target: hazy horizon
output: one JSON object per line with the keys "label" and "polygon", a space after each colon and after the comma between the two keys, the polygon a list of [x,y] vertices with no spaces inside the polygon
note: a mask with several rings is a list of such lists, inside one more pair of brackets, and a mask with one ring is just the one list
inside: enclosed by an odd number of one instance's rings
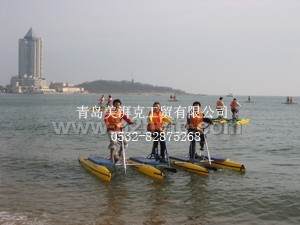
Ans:
{"label": "hazy horizon", "polygon": [[44,39],[44,76],[49,84],[53,81],[62,81],[77,84],[101,79],[108,80],[129,80],[133,79],[137,82],[180,89],[189,93],[226,96],[231,91],[234,95],[269,96],[300,96],[299,84],[300,60],[300,1],[292,0],[212,0],[167,0],[163,1],[129,0],[100,1],[66,0],[41,1],[35,0],[0,0],[0,27],[2,31],[0,38],[0,85],[9,85],[10,77],[18,74],[18,42],[26,33],[32,27],[37,36]]}

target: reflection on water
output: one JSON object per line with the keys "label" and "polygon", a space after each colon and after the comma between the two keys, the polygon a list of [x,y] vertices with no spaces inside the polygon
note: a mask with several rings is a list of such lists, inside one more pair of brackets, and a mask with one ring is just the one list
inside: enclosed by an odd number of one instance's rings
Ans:
{"label": "reflection on water", "polygon": [[[105,203],[98,209],[102,211],[98,214],[98,218],[96,221],[97,224],[126,224],[126,220],[125,222],[123,218],[122,220],[122,215],[125,214],[128,209],[126,202],[126,200],[128,193],[126,185],[124,183],[125,181],[124,176],[121,175],[117,178],[121,185],[114,185],[113,183],[106,185],[106,191],[104,197]],[[123,182],[124,185],[122,185]]]}
{"label": "reflection on water", "polygon": [[166,220],[165,216],[164,215],[164,210],[169,204],[169,200],[167,195],[163,195],[165,190],[166,192],[167,184],[163,182],[154,182],[151,184],[152,188],[152,189],[146,198],[146,203],[148,206],[146,213],[147,217],[143,224],[148,224],[146,225],[155,224],[165,224]]}
{"label": "reflection on water", "polygon": [[210,219],[208,213],[207,208],[209,208],[210,200],[209,195],[207,195],[207,178],[205,177],[200,177],[196,175],[192,174],[189,173],[188,177],[190,177],[189,181],[187,182],[186,187],[188,191],[186,194],[186,199],[184,202],[184,207],[189,208],[191,209],[187,216],[187,220],[194,223],[197,222],[197,224],[202,224]]}

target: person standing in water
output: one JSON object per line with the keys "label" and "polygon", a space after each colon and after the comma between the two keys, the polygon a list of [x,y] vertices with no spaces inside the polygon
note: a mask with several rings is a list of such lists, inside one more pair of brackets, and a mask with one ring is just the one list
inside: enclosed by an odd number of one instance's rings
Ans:
{"label": "person standing in water", "polygon": [[[155,101],[151,110],[148,115],[148,120],[147,131],[151,132],[153,140],[153,144],[152,147],[151,156],[153,156],[158,160],[165,162],[166,143],[163,130],[164,132],[164,124],[165,122],[172,125],[174,124],[171,119],[164,114],[162,113],[160,103]],[[160,143],[160,157],[158,154],[158,143]]]}
{"label": "person standing in water", "polygon": [[223,101],[223,97],[220,97],[218,101],[216,103],[216,108],[218,116],[218,118],[222,118],[224,117],[225,105]]}
{"label": "person standing in water", "polygon": [[[123,127],[122,120],[125,120],[129,125],[134,124],[130,118],[128,118],[121,108],[121,102],[118,98],[113,101],[113,108],[109,108],[106,112],[104,120],[105,124],[106,124],[107,132],[109,138],[110,144],[108,148],[110,149],[110,160],[114,163],[117,161],[122,154],[122,141],[123,143],[125,148],[129,145],[122,131]],[[116,151],[119,145],[120,147],[118,154],[117,155]]]}
{"label": "person standing in water", "polygon": [[109,107],[111,107],[113,104],[113,100],[111,95],[108,96],[108,101],[106,106]]}
{"label": "person standing in water", "polygon": [[193,105],[192,110],[188,113],[187,120],[186,128],[188,129],[188,136],[190,141],[189,150],[189,156],[192,160],[193,159],[198,157],[196,153],[196,142],[200,142],[200,150],[204,150],[205,137],[203,132],[204,130],[201,123],[205,122],[211,124],[213,124],[212,123],[211,119],[207,118],[204,117],[204,113],[201,110],[201,103],[197,101],[193,103]]}
{"label": "person standing in water", "polygon": [[101,108],[104,108],[104,105],[105,99],[103,94],[99,100],[98,106]]}
{"label": "person standing in water", "polygon": [[241,105],[237,102],[236,98],[234,98],[231,103],[230,105],[232,113],[232,118],[235,119],[238,117],[239,107],[241,107]]}

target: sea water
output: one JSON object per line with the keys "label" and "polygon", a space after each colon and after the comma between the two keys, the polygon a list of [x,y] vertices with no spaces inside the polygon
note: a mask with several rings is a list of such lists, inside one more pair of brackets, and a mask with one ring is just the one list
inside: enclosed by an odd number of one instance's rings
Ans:
{"label": "sea water", "polygon": [[[286,97],[253,97],[254,103],[246,103],[247,96],[237,96],[242,106],[239,113],[240,117],[250,118],[250,123],[238,128],[237,132],[233,133],[225,127],[225,131],[221,132],[213,130],[207,135],[208,146],[211,154],[223,155],[233,160],[244,164],[246,168],[245,174],[222,169],[210,172],[208,178],[178,169],[178,173],[168,173],[164,181],[154,180],[139,173],[131,168],[127,168],[127,173],[120,167],[115,170],[110,183],[103,181],[86,171],[78,162],[78,156],[109,156],[108,138],[103,125],[103,119],[100,114],[84,113],[84,107],[96,105],[100,95],[92,94],[65,95],[61,94],[43,95],[31,95],[1,94],[0,102],[0,224],[229,224],[300,224],[300,218],[300,104],[282,104]],[[200,101],[208,116],[213,113],[218,96],[177,96],[179,102],[168,102],[168,96],[160,95],[136,95],[114,94],[113,98],[120,98],[125,106],[131,107],[131,116],[138,123],[126,131],[141,134],[145,131],[145,117],[153,103],[157,101],[172,110],[172,117],[180,105],[182,112],[195,101]],[[127,157],[134,156],[147,156],[150,152],[152,144],[142,136],[138,136],[138,141],[130,141],[126,153]],[[184,140],[176,141],[172,137],[166,143],[170,155],[187,154],[189,142]],[[176,125],[167,131],[171,132],[185,132],[183,127],[186,119],[177,114]],[[71,127],[79,124],[97,125],[95,130],[90,129],[79,131]],[[71,126],[65,131],[59,131],[59,124]],[[225,97],[224,101],[228,107],[232,99]],[[227,117],[231,117],[231,113],[228,109]]]}

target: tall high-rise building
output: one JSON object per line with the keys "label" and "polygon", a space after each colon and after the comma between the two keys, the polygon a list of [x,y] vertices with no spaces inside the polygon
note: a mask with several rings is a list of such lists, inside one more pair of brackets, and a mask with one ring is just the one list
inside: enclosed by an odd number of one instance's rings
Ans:
{"label": "tall high-rise building", "polygon": [[29,77],[42,78],[43,76],[43,39],[36,36],[31,27],[23,39],[19,39],[19,72],[18,74],[19,78],[23,78],[25,76]]}
{"label": "tall high-rise building", "polygon": [[11,78],[10,84],[13,92],[24,93],[30,93],[36,90],[43,91],[48,89],[47,83],[43,75],[43,39],[36,36],[34,33],[32,28],[30,28],[26,35],[25,35],[23,39],[19,39],[19,60],[18,75]]}

